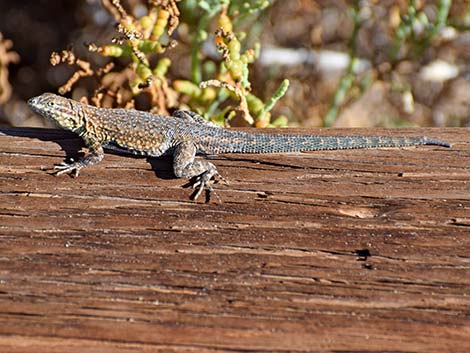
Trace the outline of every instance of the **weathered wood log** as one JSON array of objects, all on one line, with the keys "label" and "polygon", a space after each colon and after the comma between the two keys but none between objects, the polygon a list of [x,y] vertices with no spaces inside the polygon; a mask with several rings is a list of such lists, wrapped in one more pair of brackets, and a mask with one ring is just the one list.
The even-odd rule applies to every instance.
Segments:
[{"label": "weathered wood log", "polygon": [[[104,162],[83,170],[78,178],[52,176],[46,171],[66,156],[77,156],[82,144],[76,136],[57,130],[0,128],[0,352],[8,352],[290,352],[335,351],[459,352],[470,351],[470,129],[368,130],[325,130],[324,134],[363,134],[426,135],[452,142],[452,149],[430,146],[396,149],[330,151],[276,155],[224,155],[211,158],[231,185],[214,185],[224,204],[189,201],[190,190],[180,188],[186,181],[173,178],[170,159],[145,159],[107,154]],[[319,129],[301,132],[319,134]]]}]

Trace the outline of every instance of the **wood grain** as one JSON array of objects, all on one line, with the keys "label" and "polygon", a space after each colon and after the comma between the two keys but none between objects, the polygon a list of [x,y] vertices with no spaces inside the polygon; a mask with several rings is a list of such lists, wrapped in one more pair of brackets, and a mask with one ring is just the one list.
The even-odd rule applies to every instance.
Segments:
[{"label": "wood grain", "polygon": [[104,162],[84,170],[78,178],[50,176],[47,170],[68,156],[80,156],[81,141],[73,135],[57,130],[0,128],[0,352],[323,352],[327,351],[388,352],[470,352],[470,129],[368,130],[297,130],[301,133],[427,135],[452,142],[452,149],[430,146],[401,149],[331,151],[274,155],[224,155],[211,158],[231,185],[215,184],[223,204],[189,201],[190,190],[181,187],[187,181],[172,178],[171,159],[132,158],[107,154]]}]

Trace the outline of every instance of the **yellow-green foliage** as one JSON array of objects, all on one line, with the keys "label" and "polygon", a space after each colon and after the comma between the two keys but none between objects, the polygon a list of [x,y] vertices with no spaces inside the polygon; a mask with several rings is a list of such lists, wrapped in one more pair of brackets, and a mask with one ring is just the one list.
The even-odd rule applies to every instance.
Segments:
[{"label": "yellow-green foliage", "polygon": [[[57,65],[61,61],[80,68],[60,90],[64,92],[69,91],[81,77],[94,76],[100,81],[91,102],[100,105],[108,95],[120,106],[133,106],[133,97],[143,94],[149,95],[153,112],[166,113],[176,108],[185,108],[197,111],[213,121],[227,126],[231,118],[239,113],[248,123],[259,127],[274,126],[285,126],[287,122],[284,116],[271,121],[271,110],[274,105],[286,92],[289,82],[284,80],[274,95],[265,102],[251,92],[251,84],[249,80],[249,65],[255,61],[259,52],[259,44],[254,44],[253,48],[244,49],[246,34],[239,30],[244,23],[256,21],[258,15],[271,4],[271,1],[191,0],[148,0],[148,13],[140,18],[136,18],[125,9],[119,0],[110,0],[102,2],[118,22],[117,29],[119,36],[110,43],[88,45],[89,51],[98,53],[104,57],[127,59],[130,64],[121,72],[112,71],[113,65],[98,69],[92,69],[90,63],[75,58],[72,52],[64,51],[60,54],[54,53],[50,61]],[[176,40],[172,40],[172,35],[183,18],[189,31],[191,46],[191,80],[179,79],[173,80],[172,85],[167,75],[172,62],[165,56],[167,50],[177,44]],[[205,41],[213,41],[221,55],[221,62],[210,59],[204,59],[202,46]]]},{"label": "yellow-green foliage", "polygon": [[[244,50],[241,39],[247,36],[242,32],[236,33],[234,29],[235,19],[247,13],[252,14],[265,8],[269,5],[268,1],[241,2],[217,1],[208,2],[204,1],[198,3],[205,12],[207,16],[216,17],[217,29],[215,33],[214,42],[222,57],[222,61],[214,75],[203,82],[199,60],[199,52],[193,55],[192,75],[193,85],[197,85],[205,90],[212,87],[217,90],[215,100],[211,101],[201,101],[208,96],[195,88],[187,89],[192,86],[190,81],[178,81],[174,87],[179,92],[189,96],[190,101],[195,101],[210,109],[199,109],[208,114],[216,122],[227,122],[239,112],[246,122],[257,127],[263,127],[272,126],[270,111],[274,105],[286,92],[289,82],[285,80],[271,98],[265,103],[251,92],[251,84],[249,80],[249,65],[255,61],[259,53],[259,44],[257,43],[251,48]],[[205,28],[199,28],[192,46],[198,47],[202,38],[206,38]],[[276,126],[285,126],[286,118],[276,119]],[[238,3],[238,7],[233,6]]]}]

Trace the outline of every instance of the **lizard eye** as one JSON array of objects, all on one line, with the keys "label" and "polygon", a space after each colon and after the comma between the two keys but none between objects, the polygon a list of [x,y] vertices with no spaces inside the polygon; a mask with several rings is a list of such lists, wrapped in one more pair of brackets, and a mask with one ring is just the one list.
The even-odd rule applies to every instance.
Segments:
[{"label": "lizard eye", "polygon": [[49,101],[47,104],[48,106],[53,107],[54,107],[55,103],[53,101]]}]

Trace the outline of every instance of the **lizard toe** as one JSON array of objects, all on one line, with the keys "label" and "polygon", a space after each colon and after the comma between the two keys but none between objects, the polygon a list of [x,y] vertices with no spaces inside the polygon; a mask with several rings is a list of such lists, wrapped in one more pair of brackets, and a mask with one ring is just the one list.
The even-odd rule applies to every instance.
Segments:
[{"label": "lizard toe", "polygon": [[75,163],[66,163],[64,162],[62,163],[54,166],[54,170],[53,174],[57,176],[64,174],[73,173],[73,176],[76,177],[79,175],[79,171],[81,167],[79,164]]},{"label": "lizard toe", "polygon": [[209,170],[196,177],[192,187],[195,191],[191,198],[194,200],[198,199],[205,189],[207,193],[207,203],[209,200],[211,195],[214,195],[221,204],[221,200],[220,198],[213,188],[211,184],[215,183],[214,177],[219,176],[220,178],[220,174],[215,170]]}]

